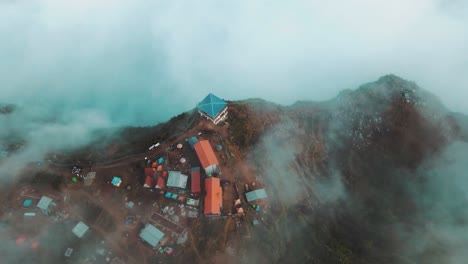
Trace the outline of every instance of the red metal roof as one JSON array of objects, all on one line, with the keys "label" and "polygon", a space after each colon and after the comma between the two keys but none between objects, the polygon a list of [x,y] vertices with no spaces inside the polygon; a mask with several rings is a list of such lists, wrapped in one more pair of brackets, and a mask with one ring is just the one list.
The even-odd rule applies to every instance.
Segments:
[{"label": "red metal roof", "polygon": [[219,165],[219,163],[208,140],[203,140],[198,142],[197,142],[194,146],[198,157],[201,163],[203,168],[205,169],[211,165]]},{"label": "red metal roof", "polygon": [[161,177],[158,177],[157,182],[156,188],[158,188],[164,190],[166,189],[166,184],[165,180]]},{"label": "red metal roof", "polygon": [[151,188],[153,187],[153,179],[152,177],[148,177],[147,175],[145,182],[144,187]]},{"label": "red metal roof", "polygon": [[191,192],[194,194],[199,194],[201,193],[200,178],[200,168],[196,167],[198,168],[192,168],[191,173]]},{"label": "red metal roof", "polygon": [[204,202],[204,214],[212,214],[217,215],[222,214],[220,210],[222,205],[222,190],[220,186],[220,179],[215,177],[212,177],[205,179],[205,189],[207,194],[206,195]]},{"label": "red metal roof", "polygon": [[148,177],[153,177],[155,175],[156,171],[152,168],[145,168],[145,175]]}]

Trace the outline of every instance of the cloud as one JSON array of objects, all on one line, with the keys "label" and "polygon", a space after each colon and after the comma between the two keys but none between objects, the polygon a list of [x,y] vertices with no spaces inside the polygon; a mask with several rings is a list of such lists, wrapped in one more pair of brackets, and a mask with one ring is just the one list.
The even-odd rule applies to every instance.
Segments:
[{"label": "cloud", "polygon": [[456,142],[446,148],[441,155],[425,163],[420,169],[423,180],[411,185],[412,195],[418,210],[421,216],[422,222],[410,229],[400,232],[404,238],[403,253],[411,259],[420,261],[429,256],[424,262],[431,263],[465,263],[468,255],[465,249],[468,244],[468,210],[466,206],[468,199],[468,180],[466,176],[466,165],[463,158],[468,152],[468,143]]},{"label": "cloud", "polygon": [[0,65],[2,95],[4,100],[27,103],[37,98],[51,107],[62,105],[72,109],[92,107],[110,116],[115,122],[135,124],[151,124],[193,107],[206,93],[211,91],[225,98],[236,99],[259,97],[285,104],[304,99],[319,100],[331,98],[344,88],[352,88],[388,73],[394,73],[416,81],[439,96],[455,110],[468,112],[463,100],[468,82],[463,73],[468,70],[466,46],[468,38],[465,28],[468,19],[458,13],[468,5],[462,1],[417,0],[410,3],[406,1],[361,0],[345,1],[300,1],[292,3],[279,3],[242,1],[234,3],[213,1],[193,2],[137,1],[77,1],[37,0],[33,1],[7,1],[1,3],[0,30],[2,59]]}]

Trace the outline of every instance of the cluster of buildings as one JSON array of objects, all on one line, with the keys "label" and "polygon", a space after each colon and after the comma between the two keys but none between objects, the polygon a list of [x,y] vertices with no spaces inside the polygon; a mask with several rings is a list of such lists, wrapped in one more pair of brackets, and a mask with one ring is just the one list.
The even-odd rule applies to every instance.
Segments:
[{"label": "cluster of buildings", "polygon": [[[195,198],[202,195],[202,172],[205,173],[204,185],[205,195],[203,205],[203,211],[205,215],[220,215],[222,206],[223,195],[220,180],[217,176],[220,174],[219,162],[208,140],[199,140],[195,135],[187,140],[190,146],[196,153],[202,167],[192,167],[190,170],[190,175],[186,175],[179,171],[171,170],[166,170],[163,165],[164,159],[160,158],[154,161],[148,161],[149,167],[145,168],[145,180],[144,187],[149,188],[157,188],[165,191],[165,197],[171,199],[178,194],[172,193],[178,190],[183,192],[189,191],[194,198],[187,198],[187,205],[192,206],[199,206],[199,200]],[[219,123],[227,118],[227,102],[210,93],[204,100],[197,105],[198,113],[215,124]],[[147,224],[140,232],[140,238],[145,241],[153,247],[157,246],[160,240],[164,238],[164,233],[151,224]],[[191,186],[186,186],[189,181]],[[183,147],[178,144],[178,148]]]}]

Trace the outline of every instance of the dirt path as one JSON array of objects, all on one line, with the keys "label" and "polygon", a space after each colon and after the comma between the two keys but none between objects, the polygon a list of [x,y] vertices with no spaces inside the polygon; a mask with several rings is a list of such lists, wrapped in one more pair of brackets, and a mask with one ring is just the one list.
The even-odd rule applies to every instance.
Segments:
[{"label": "dirt path", "polygon": [[190,237],[191,245],[192,248],[197,256],[197,257],[201,264],[202,259],[195,245],[193,235],[190,229],[189,231],[188,229],[188,233]]},{"label": "dirt path", "polygon": [[228,241],[228,237],[231,232],[233,231],[233,226],[235,230],[233,219],[230,217],[228,217],[228,219],[225,224],[224,228],[224,232],[223,232],[224,237],[222,251],[224,252]]}]

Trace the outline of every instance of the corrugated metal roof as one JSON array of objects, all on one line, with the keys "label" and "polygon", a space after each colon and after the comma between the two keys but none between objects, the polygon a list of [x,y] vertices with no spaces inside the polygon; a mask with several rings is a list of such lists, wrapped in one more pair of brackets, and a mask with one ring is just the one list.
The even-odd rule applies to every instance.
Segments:
[{"label": "corrugated metal roof", "polygon": [[89,229],[89,227],[85,224],[83,222],[80,222],[73,228],[72,232],[77,236],[80,238],[84,236],[84,235]]},{"label": "corrugated metal roof", "polygon": [[222,206],[222,190],[220,186],[220,179],[215,177],[212,177],[205,179],[205,189],[207,194],[206,195],[204,202],[204,214],[212,214],[217,215],[222,214],[220,210]]},{"label": "corrugated metal roof", "polygon": [[182,172],[176,171],[169,171],[169,178],[168,176],[167,186],[169,187],[186,188],[186,187],[188,176],[181,173]]},{"label": "corrugated metal roof", "polygon": [[40,200],[38,204],[37,203],[37,207],[44,210],[48,210],[49,207],[52,202],[52,199],[46,196],[43,196]]},{"label": "corrugated metal roof", "polygon": [[205,169],[212,165],[219,165],[219,163],[208,140],[202,140],[195,144],[195,150],[202,166]]},{"label": "corrugated metal roof", "polygon": [[153,247],[156,247],[161,239],[164,238],[165,235],[158,229],[152,225],[150,224],[146,224],[145,228],[141,230],[141,231],[139,235],[142,239],[148,243]]},{"label": "corrugated metal roof", "polygon": [[158,188],[164,190],[166,189],[166,184],[164,178],[160,177],[158,177],[157,182],[156,188]]},{"label": "corrugated metal roof", "polygon": [[153,186],[153,178],[149,176],[147,176],[145,181],[145,185],[144,183],[143,187],[148,188],[152,188]]},{"label": "corrugated metal roof", "polygon": [[267,197],[267,195],[264,189],[259,189],[246,193],[246,197],[248,202],[252,202],[257,200],[266,199]]},{"label": "corrugated metal roof", "polygon": [[201,192],[200,179],[200,169],[199,167],[195,167],[191,169],[191,192],[194,194],[198,194]]},{"label": "corrugated metal roof", "polygon": [[153,177],[156,173],[156,169],[152,168],[145,168],[145,173],[146,177]]},{"label": "corrugated metal roof", "polygon": [[210,94],[203,99],[197,106],[197,108],[205,113],[212,118],[213,118],[222,111],[227,104],[225,101],[214,95],[210,93]]}]

